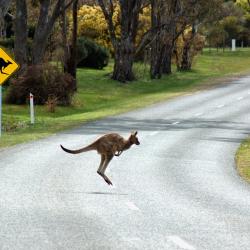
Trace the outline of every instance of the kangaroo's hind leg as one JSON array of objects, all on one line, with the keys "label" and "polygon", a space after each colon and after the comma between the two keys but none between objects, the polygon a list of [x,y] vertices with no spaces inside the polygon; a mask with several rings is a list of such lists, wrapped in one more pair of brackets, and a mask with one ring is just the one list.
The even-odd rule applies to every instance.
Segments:
[{"label": "kangaroo's hind leg", "polygon": [[112,159],[113,157],[113,155],[109,155],[105,156],[105,161],[103,165],[99,174],[102,176],[107,183],[109,185],[113,185],[109,178],[105,175],[105,172],[108,165]]},{"label": "kangaroo's hind leg", "polygon": [[97,171],[98,174],[101,175],[101,170],[105,161],[105,155],[103,154],[101,154],[101,161]]}]

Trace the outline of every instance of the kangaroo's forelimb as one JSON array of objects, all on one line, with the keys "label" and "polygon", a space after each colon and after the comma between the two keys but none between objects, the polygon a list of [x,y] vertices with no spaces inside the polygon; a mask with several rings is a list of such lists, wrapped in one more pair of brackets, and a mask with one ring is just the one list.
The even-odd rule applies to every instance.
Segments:
[{"label": "kangaroo's forelimb", "polygon": [[117,155],[117,157],[121,155],[123,151],[118,151],[118,152],[114,154],[116,157]]}]

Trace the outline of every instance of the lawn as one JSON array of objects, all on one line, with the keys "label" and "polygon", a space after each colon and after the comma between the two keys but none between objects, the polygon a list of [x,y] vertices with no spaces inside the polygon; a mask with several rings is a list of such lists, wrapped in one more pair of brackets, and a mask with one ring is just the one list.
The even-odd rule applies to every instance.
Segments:
[{"label": "lawn", "polygon": [[[178,72],[174,71],[172,75],[166,76],[159,80],[151,80],[148,75],[148,67],[143,64],[137,63],[135,66],[135,70],[138,80],[128,84],[123,84],[110,80],[109,76],[112,70],[112,63],[103,70],[83,69],[79,69],[77,73],[78,83],[78,90],[74,98],[72,106],[68,107],[57,107],[55,113],[50,113],[45,106],[35,106],[36,121],[35,125],[29,125],[29,107],[24,105],[22,106],[3,104],[3,119],[5,131],[0,139],[0,147],[5,147],[51,135],[56,132],[82,124],[88,121],[94,120],[124,112],[165,100],[201,89],[207,88],[221,82],[216,79],[223,77],[241,74],[250,72],[250,49],[242,49],[236,52],[226,51],[226,53],[206,50],[195,59],[195,63],[192,71],[186,72]],[[5,86],[3,91],[6,92]]]},{"label": "lawn", "polygon": [[240,175],[241,176],[247,181],[250,183],[250,138],[248,138],[242,143],[237,152],[235,157],[236,161],[237,168]]}]

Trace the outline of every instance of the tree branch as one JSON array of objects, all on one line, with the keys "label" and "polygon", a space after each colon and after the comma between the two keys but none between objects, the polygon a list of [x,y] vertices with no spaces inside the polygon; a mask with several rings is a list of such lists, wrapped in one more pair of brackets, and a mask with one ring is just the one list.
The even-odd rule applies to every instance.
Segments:
[{"label": "tree branch", "polygon": [[108,25],[108,28],[113,45],[115,45],[117,39],[116,37],[114,25],[112,18],[113,18],[114,8],[113,2],[114,1],[110,0],[109,1],[110,12],[108,12],[108,11],[103,1],[104,0],[98,0],[98,2],[101,8]]}]

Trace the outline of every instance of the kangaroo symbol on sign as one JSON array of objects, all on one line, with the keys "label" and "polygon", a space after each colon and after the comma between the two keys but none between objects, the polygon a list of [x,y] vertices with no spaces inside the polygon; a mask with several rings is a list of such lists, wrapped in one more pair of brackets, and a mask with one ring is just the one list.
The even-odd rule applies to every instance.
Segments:
[{"label": "kangaroo symbol on sign", "polygon": [[8,74],[3,72],[3,70],[9,65],[13,63],[8,60],[7,62],[2,58],[0,58],[0,70],[1,74],[10,75]]}]

